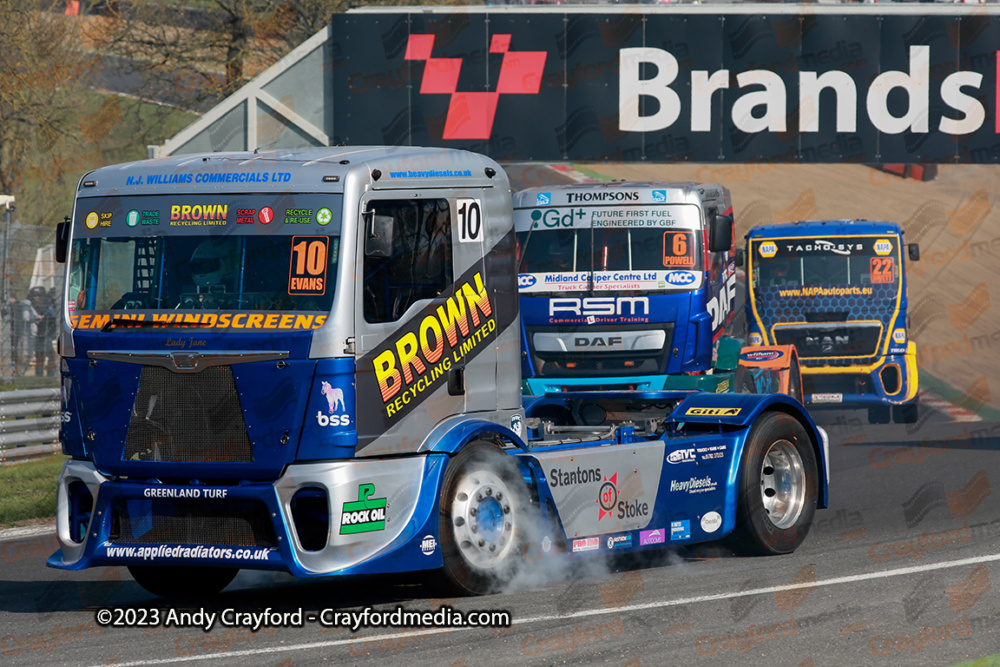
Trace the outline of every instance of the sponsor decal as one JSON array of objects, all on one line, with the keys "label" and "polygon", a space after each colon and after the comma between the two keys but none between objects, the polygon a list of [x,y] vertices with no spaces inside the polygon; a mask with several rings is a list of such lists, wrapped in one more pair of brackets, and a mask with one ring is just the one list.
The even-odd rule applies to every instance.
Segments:
[{"label": "sponsor decal", "polygon": [[135,227],[139,224],[140,216],[139,211],[133,209],[128,212],[126,216],[126,222],[127,226],[131,227]]},{"label": "sponsor decal", "polygon": [[600,468],[594,468],[590,469],[577,467],[576,469],[566,470],[559,468],[553,468],[549,471],[548,482],[551,487],[560,487],[599,482],[602,478],[602,473]]},{"label": "sponsor decal", "polygon": [[73,329],[90,330],[100,330],[115,318],[120,329],[130,327],[130,321],[145,323],[133,325],[147,328],[185,326],[196,326],[200,329],[225,329],[306,330],[321,328],[326,321],[327,315],[243,311],[225,312],[188,312],[182,313],[173,311],[129,314],[122,311],[116,311],[105,313],[92,313],[70,316]]},{"label": "sponsor decal", "polygon": [[437,547],[437,542],[433,535],[427,534],[422,540],[420,546],[422,553],[427,556],[432,555],[435,551]]},{"label": "sponsor decal", "polygon": [[385,526],[386,516],[387,498],[371,498],[375,491],[375,485],[370,483],[359,484],[358,493],[358,501],[343,502],[340,531],[340,535],[364,533],[383,530]]},{"label": "sponsor decal", "polygon": [[717,482],[710,477],[698,478],[700,477],[692,477],[685,481],[671,480],[670,492],[686,492],[690,494],[715,491],[717,487]]},{"label": "sponsor decal", "polygon": [[311,209],[286,209],[285,211],[284,224],[309,224],[312,222],[313,210]]},{"label": "sponsor decal", "polygon": [[695,282],[697,279],[696,275],[692,272],[688,271],[671,271],[667,273],[666,282],[672,285],[678,285],[682,286],[689,285]]},{"label": "sponsor decal", "polygon": [[510,427],[513,432],[520,437],[522,434],[522,419],[521,415],[517,414],[511,416]]},{"label": "sponsor decal", "polygon": [[[572,315],[579,317],[625,317],[627,322],[629,317],[635,318],[639,321],[644,321],[648,318],[650,311],[649,297],[590,297],[588,298],[553,298],[549,300],[549,317]],[[646,317],[637,318],[640,314]]]},{"label": "sponsor decal", "polygon": [[666,190],[653,190],[651,194],[653,202],[660,203],[666,203],[667,199],[667,195]]},{"label": "sponsor decal", "polygon": [[724,324],[730,313],[736,296],[737,288],[737,281],[735,273],[729,276],[721,287],[719,293],[707,301],[707,311],[712,315],[713,321],[713,331],[717,330]]},{"label": "sponsor decal", "polygon": [[[386,417],[391,417],[412,401],[429,392],[446,377],[453,363],[457,364],[484,347],[497,326],[493,307],[481,273],[477,271],[472,278],[464,282],[456,282],[451,292],[440,306],[426,315],[414,326],[405,328],[401,336],[385,344],[386,348],[377,354],[371,361]],[[451,354],[445,352],[449,347]]]},{"label": "sponsor decal", "polygon": [[671,452],[667,457],[667,461],[671,464],[690,463],[696,461],[695,450],[691,448],[689,449],[681,449]]},{"label": "sponsor decal", "polygon": [[771,258],[775,256],[777,252],[777,245],[773,242],[764,242],[759,245],[759,252],[761,256],[767,258]]},{"label": "sponsor decal", "polygon": [[825,254],[830,253],[847,256],[863,250],[863,244],[859,242],[836,243],[823,239],[816,239],[804,243],[792,244],[785,244],[785,247],[788,252],[793,252],[802,254],[817,253]]},{"label": "sponsor decal", "polygon": [[715,393],[725,393],[730,390],[731,382],[731,378],[727,378],[719,382],[715,389]]},{"label": "sponsor decal", "polygon": [[892,339],[894,343],[902,345],[906,343],[907,338],[905,329],[895,329],[892,334]]},{"label": "sponsor decal", "polygon": [[843,395],[839,393],[819,393],[817,394],[812,394],[811,399],[812,403],[843,403]]},{"label": "sponsor decal", "polygon": [[703,462],[722,458],[727,447],[725,444],[719,444],[717,445],[713,445],[706,447],[700,447],[696,449],[698,455],[700,455]]},{"label": "sponsor decal", "polygon": [[333,387],[328,381],[322,381],[320,392],[327,400],[328,412],[331,416],[324,415],[321,411],[317,412],[316,418],[318,425],[322,427],[331,426],[346,426],[350,425],[350,419],[349,415],[343,414],[344,415],[334,414],[339,410],[346,410],[343,390],[338,387]]},{"label": "sponsor decal", "polygon": [[228,213],[228,204],[180,204],[170,206],[170,226],[225,226]]},{"label": "sponsor decal", "polygon": [[546,553],[550,552],[552,543],[550,536],[545,535],[542,540],[541,545],[542,551]]},{"label": "sponsor decal", "polygon": [[196,487],[182,487],[178,488],[164,487],[148,487],[143,489],[143,497],[148,498],[179,498],[202,499],[223,499],[227,497],[228,489],[224,488]]},{"label": "sponsor decal", "polygon": [[551,193],[536,193],[536,206],[547,206],[551,204]]},{"label": "sponsor decal", "polygon": [[275,216],[274,211],[271,207],[265,206],[260,209],[257,214],[257,219],[263,224],[268,224],[273,221]]},{"label": "sponsor decal", "polygon": [[567,194],[567,199],[569,203],[590,202],[626,201],[639,201],[640,197],[637,191],[587,191],[583,192],[571,192]]},{"label": "sponsor decal", "polygon": [[605,477],[598,496],[599,511],[598,522],[606,516],[620,519],[635,519],[649,515],[648,503],[642,502],[637,499],[627,501],[618,499],[619,495],[617,487],[617,472],[609,478]]},{"label": "sponsor decal", "polygon": [[111,227],[113,214],[109,212],[103,212],[99,214],[99,223],[98,223],[100,227]]},{"label": "sponsor decal", "polygon": [[319,225],[324,226],[328,224],[332,221],[332,211],[328,208],[324,207],[317,210],[316,215],[316,220]]},{"label": "sponsor decal", "polygon": [[508,34],[493,34],[489,50],[490,54],[502,54],[503,58],[497,78],[496,90],[492,92],[480,91],[461,92],[457,90],[459,75],[463,62],[462,58],[431,57],[436,36],[432,34],[410,34],[403,59],[409,61],[425,61],[423,76],[420,87],[420,94],[450,94],[449,104],[442,137],[443,140],[490,139],[500,94],[539,94],[547,53],[543,51],[513,51],[509,49],[512,36]]},{"label": "sponsor decal", "polygon": [[252,224],[256,221],[256,217],[258,213],[257,209],[253,208],[239,208],[237,211],[236,224]]},{"label": "sponsor decal", "polygon": [[632,546],[632,537],[630,533],[626,535],[608,536],[606,542],[607,547],[610,551],[616,548],[627,548]]},{"label": "sponsor decal", "polygon": [[537,278],[533,275],[529,274],[518,274],[518,288],[527,288],[533,286],[537,282]]},{"label": "sponsor decal", "polygon": [[591,538],[579,539],[574,539],[572,549],[574,553],[578,552],[598,550],[600,547],[600,538],[596,537],[589,537]]},{"label": "sponsor decal", "polygon": [[881,256],[890,254],[892,250],[892,242],[888,239],[877,239],[874,245],[874,249],[876,254]]},{"label": "sponsor decal", "polygon": [[741,360],[757,362],[768,361],[780,358],[783,354],[779,351],[775,350],[758,350],[745,352],[739,356]]},{"label": "sponsor decal", "polygon": [[689,407],[685,414],[689,416],[736,416],[740,414],[742,408],[720,408],[698,407]]},{"label": "sponsor decal", "polygon": [[655,529],[653,530],[646,530],[640,531],[640,546],[643,546],[657,544],[663,544],[665,541],[665,529]]},{"label": "sponsor decal", "polygon": [[712,533],[719,529],[722,524],[722,520],[721,515],[717,512],[713,511],[705,514],[701,519],[701,527],[704,532],[708,533]]},{"label": "sponsor decal", "polygon": [[610,479],[606,477],[600,489],[597,501],[600,507],[599,512],[598,521],[602,520],[605,516],[611,517],[618,498],[617,483],[617,471]]},{"label": "sponsor decal", "polygon": [[762,336],[758,333],[751,333],[749,337],[749,341],[750,345],[755,346],[759,346],[763,344]]},{"label": "sponsor decal", "polygon": [[159,225],[159,210],[142,210],[140,216],[140,225]]},{"label": "sponsor decal", "polygon": [[677,520],[670,522],[670,537],[671,541],[686,539],[691,538],[690,529],[690,520]]}]

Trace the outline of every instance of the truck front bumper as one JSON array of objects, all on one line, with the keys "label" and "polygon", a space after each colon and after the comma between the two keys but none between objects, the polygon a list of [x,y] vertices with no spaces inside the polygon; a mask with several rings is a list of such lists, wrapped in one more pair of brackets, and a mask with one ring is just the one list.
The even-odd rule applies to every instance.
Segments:
[{"label": "truck front bumper", "polygon": [[428,454],[378,460],[352,460],[290,465],[277,481],[267,482],[162,484],[158,481],[112,480],[99,473],[90,461],[68,460],[58,481],[57,534],[61,548],[46,561],[50,567],[73,570],[110,565],[191,565],[286,571],[298,577],[397,572],[438,568],[443,564],[438,536],[438,499],[447,456],[443,454]]},{"label": "truck front bumper", "polygon": [[802,366],[804,401],[811,408],[822,407],[853,406],[901,405],[912,402],[917,397],[919,381],[916,362],[915,345],[910,342],[906,354],[885,356],[877,365],[869,367],[814,367]]}]

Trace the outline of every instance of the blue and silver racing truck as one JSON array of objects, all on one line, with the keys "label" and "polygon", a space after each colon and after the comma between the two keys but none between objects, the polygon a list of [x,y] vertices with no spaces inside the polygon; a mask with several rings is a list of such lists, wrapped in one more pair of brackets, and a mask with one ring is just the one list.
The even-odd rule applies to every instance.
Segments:
[{"label": "blue and silver racing truck", "polygon": [[896,223],[861,220],[833,220],[764,225],[749,230],[746,252],[739,260],[747,264],[748,294],[746,306],[750,345],[794,345],[801,361],[804,402],[812,407],[866,407],[870,424],[916,422],[918,413],[918,375],[915,343],[909,340],[905,259],[919,261],[919,245],[903,243],[903,233]]},{"label": "blue and silver racing truck", "polygon": [[733,306],[739,290],[733,234],[733,206],[728,188],[714,183],[617,181],[532,188],[514,194],[514,216],[519,255],[519,286],[521,297],[523,392],[529,396],[555,391],[615,389],[696,389],[713,392],[787,393],[801,401],[801,382],[794,346],[779,346],[743,351],[746,335],[744,318]]},{"label": "blue and silver racing truck", "polygon": [[[567,392],[522,400],[515,239],[509,182],[499,164],[476,154],[442,149],[360,147],[191,155],[105,167],[80,180],[71,219],[57,228],[57,257],[68,262],[60,341],[63,417],[60,438],[68,458],[58,483],[58,550],[47,563],[62,570],[125,565],[143,588],[164,596],[205,596],[226,587],[240,569],[284,571],[300,577],[435,570],[459,592],[481,593],[498,588],[535,554],[567,559],[726,539],[740,552],[783,554],[804,540],[817,508],[827,507],[827,440],[798,402],[786,396],[667,391]],[[538,416],[555,407],[568,417],[558,422]]]}]

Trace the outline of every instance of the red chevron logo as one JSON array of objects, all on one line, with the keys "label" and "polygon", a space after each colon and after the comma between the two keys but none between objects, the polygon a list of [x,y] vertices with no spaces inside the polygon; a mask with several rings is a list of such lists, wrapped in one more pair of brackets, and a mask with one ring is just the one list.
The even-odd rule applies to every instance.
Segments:
[{"label": "red chevron logo", "polygon": [[446,94],[451,95],[442,139],[447,140],[490,139],[500,94],[538,94],[547,54],[543,51],[509,51],[511,34],[496,34],[492,36],[489,52],[504,54],[495,92],[459,92],[457,88],[462,62],[462,58],[436,58],[431,56],[435,38],[433,34],[410,34],[404,60],[425,61],[424,73],[420,89],[420,94]]}]

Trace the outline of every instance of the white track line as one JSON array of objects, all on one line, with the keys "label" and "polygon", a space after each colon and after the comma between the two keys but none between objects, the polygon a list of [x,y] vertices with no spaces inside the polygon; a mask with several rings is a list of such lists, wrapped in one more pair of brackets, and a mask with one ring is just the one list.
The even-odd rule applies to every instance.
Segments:
[{"label": "white track line", "polygon": [[[922,572],[980,564],[1000,560],[1000,553],[984,556],[864,574],[844,576],[820,581],[781,585],[748,590],[630,605],[612,609],[593,609],[565,614],[545,615],[513,620],[517,625],[521,625],[613,614],[619,614],[763,594],[772,594],[784,591],[821,587],[902,576]],[[294,651],[342,646],[355,642],[373,642],[437,634],[447,634],[464,630],[485,629],[480,627],[462,627],[419,630],[408,632],[366,636],[357,635],[349,639],[326,641],[239,651],[155,660],[144,660],[115,663],[117,667],[136,667],[150,665],[159,665],[246,656],[256,656]]]},{"label": "white track line", "polygon": [[921,402],[940,412],[947,414],[952,422],[968,422],[983,421],[982,417],[975,413],[931,394],[921,391],[919,393]]}]

